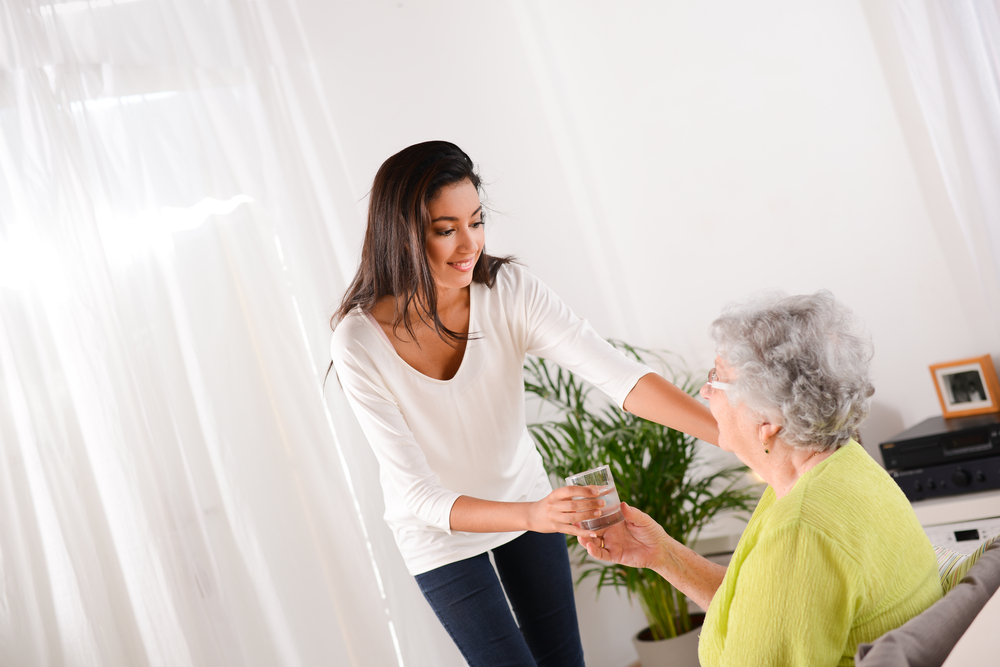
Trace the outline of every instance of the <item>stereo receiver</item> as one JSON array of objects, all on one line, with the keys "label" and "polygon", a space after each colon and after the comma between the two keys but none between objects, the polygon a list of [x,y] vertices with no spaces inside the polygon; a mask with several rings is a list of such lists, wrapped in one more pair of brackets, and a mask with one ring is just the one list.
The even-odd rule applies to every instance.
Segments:
[{"label": "stereo receiver", "polygon": [[885,466],[910,501],[1000,488],[1000,413],[959,418],[932,417],[879,445]]}]

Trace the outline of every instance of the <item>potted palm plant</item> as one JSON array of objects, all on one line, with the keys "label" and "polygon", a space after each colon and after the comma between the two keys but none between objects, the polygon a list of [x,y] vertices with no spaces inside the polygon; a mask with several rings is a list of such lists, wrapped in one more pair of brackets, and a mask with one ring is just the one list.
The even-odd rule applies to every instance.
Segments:
[{"label": "potted palm plant", "polygon": [[[723,513],[741,513],[747,517],[760,492],[744,483],[746,468],[738,465],[714,471],[698,464],[699,452],[696,438],[623,411],[590,395],[591,388],[570,372],[542,359],[529,358],[525,366],[525,391],[540,398],[550,419],[528,425],[550,474],[562,480],[565,476],[605,464],[611,467],[620,498],[647,513],[678,541],[689,545],[712,519]],[[574,537],[569,540],[572,555],[582,570],[577,582],[596,576],[598,595],[604,586],[626,589],[630,600],[638,599],[650,626],[636,637],[637,650],[643,655],[642,637],[645,632],[650,641],[666,640],[692,633],[701,619],[692,620],[685,596],[652,570],[637,569],[590,559]],[[678,387],[693,395],[700,386],[687,372],[674,373],[661,356],[620,342],[611,342],[635,359],[662,368]],[[697,639],[692,637],[696,665]]]}]

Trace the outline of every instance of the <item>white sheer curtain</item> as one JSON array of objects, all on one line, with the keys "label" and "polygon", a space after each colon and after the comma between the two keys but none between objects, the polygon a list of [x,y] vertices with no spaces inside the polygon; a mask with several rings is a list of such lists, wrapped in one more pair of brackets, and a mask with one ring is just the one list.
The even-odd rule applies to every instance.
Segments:
[{"label": "white sheer curtain", "polygon": [[953,208],[971,259],[987,294],[997,295],[1000,287],[1000,185],[1000,3],[995,0],[891,0],[890,7],[893,21],[916,98],[930,137],[950,203]]},{"label": "white sheer curtain", "polygon": [[454,665],[455,656],[403,568],[383,526],[374,462],[332,380],[332,418],[319,388],[328,357],[328,317],[354,266],[354,250],[337,241],[339,224],[363,224],[339,157],[336,137],[292,1],[81,0],[57,3],[7,0],[0,6],[0,665],[179,666],[183,665]]}]

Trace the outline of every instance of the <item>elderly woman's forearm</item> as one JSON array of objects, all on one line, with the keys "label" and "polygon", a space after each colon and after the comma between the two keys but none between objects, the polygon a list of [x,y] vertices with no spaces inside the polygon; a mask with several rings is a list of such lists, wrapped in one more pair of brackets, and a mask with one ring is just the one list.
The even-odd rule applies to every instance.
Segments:
[{"label": "elderly woman's forearm", "polygon": [[653,569],[703,609],[707,610],[726,573],[726,567],[709,561],[674,539],[669,537],[669,545],[664,554],[660,565]]},{"label": "elderly woman's forearm", "polygon": [[641,378],[625,399],[624,406],[625,410],[633,414],[689,434],[712,444],[718,445],[718,426],[708,407],[704,405],[656,373],[649,373]]}]

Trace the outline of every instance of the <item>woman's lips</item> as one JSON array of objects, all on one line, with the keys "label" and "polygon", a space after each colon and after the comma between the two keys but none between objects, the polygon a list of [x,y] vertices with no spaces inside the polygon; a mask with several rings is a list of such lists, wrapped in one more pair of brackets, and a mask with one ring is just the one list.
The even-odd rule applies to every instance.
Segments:
[{"label": "woman's lips", "polygon": [[462,272],[466,272],[470,270],[474,267],[475,262],[475,258],[471,258],[460,262],[448,262],[449,265],[457,270]]}]

